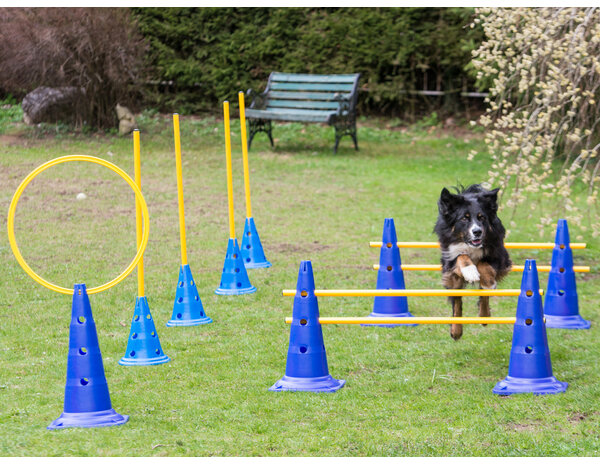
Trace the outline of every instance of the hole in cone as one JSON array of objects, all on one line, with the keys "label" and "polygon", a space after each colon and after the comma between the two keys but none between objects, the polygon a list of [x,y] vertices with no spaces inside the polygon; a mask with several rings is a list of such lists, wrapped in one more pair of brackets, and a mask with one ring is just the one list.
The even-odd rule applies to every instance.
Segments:
[{"label": "hole in cone", "polygon": [[392,271],[393,267],[391,266],[387,266],[387,271]]},{"label": "hole in cone", "polygon": [[181,297],[180,297],[177,299],[178,303],[182,303],[183,302],[183,298]]},{"label": "hole in cone", "polygon": [[250,262],[252,260],[250,258],[246,258],[246,262]]},{"label": "hole in cone", "polygon": [[248,243],[246,246],[246,249],[250,249],[251,247],[250,243],[249,245]]},{"label": "hole in cone", "polygon": [[89,384],[89,379],[87,378],[81,378],[80,380],[80,384],[84,386]]},{"label": "hole in cone", "polygon": [[199,296],[196,296],[194,297],[195,301],[199,301]]},{"label": "hole in cone", "polygon": [[79,348],[79,354],[82,355],[86,355],[88,352],[87,348],[83,347]]},{"label": "hole in cone", "polygon": [[134,357],[136,353],[135,351],[131,351],[129,355],[131,356],[129,357]]},{"label": "hole in cone", "polygon": [[239,273],[240,269],[239,268],[235,268],[235,273]]},{"label": "hole in cone", "polygon": [[233,258],[236,259],[237,258],[237,254],[233,254]]},{"label": "hole in cone", "polygon": [[565,272],[565,268],[561,267],[560,269],[559,267],[559,272],[562,273],[563,273]]},{"label": "hole in cone", "polygon": [[156,337],[156,332],[151,332],[151,336],[154,337]]},{"label": "hole in cone", "polygon": [[192,279],[190,282],[190,286],[191,284],[193,287],[194,283]]},{"label": "hole in cone", "polygon": [[161,353],[160,349],[156,349],[156,351],[155,351],[157,355],[160,355]]},{"label": "hole in cone", "polygon": [[302,291],[300,292],[302,293],[300,293],[302,297],[306,297],[308,296],[308,292],[304,290]]},{"label": "hole in cone", "polygon": [[565,244],[560,244],[560,249],[565,249]]},{"label": "hole in cone", "polygon": [[532,325],[533,322],[532,319],[529,318],[525,320],[525,324],[529,326]]},{"label": "hole in cone", "polygon": [[304,326],[305,325],[307,324],[307,319],[304,319],[304,318],[300,320],[300,325]]},{"label": "hole in cone", "polygon": [[147,320],[151,320],[151,316],[149,313],[146,317]]},{"label": "hole in cone", "polygon": [[177,319],[181,319],[182,318],[182,314],[180,313],[179,312],[176,316]]},{"label": "hole in cone", "polygon": [[525,352],[528,354],[532,353],[533,349],[533,347],[529,345],[525,347]]},{"label": "hole in cone", "polygon": [[251,236],[251,232],[249,230],[247,233],[247,236]]},{"label": "hole in cone", "polygon": [[392,243],[388,242],[386,245],[387,248],[392,248]]},{"label": "hole in cone", "polygon": [[134,317],[134,321],[139,321],[140,317],[141,316],[137,315]]},{"label": "hole in cone", "polygon": [[558,292],[558,296],[559,295],[561,296],[565,294],[565,291],[563,290],[559,290]]},{"label": "hole in cone", "polygon": [[304,354],[305,353],[307,352],[307,347],[305,346],[301,346],[299,350],[300,350],[300,352]]},{"label": "hole in cone", "polygon": [[85,317],[81,316],[80,315],[77,319],[77,322],[80,324],[84,324],[86,320]]},{"label": "hole in cone", "polygon": [[241,282],[238,282],[237,285],[238,288],[241,288],[242,284]]},{"label": "hole in cone", "polygon": [[531,290],[527,290],[526,293],[527,297],[529,297],[533,296],[533,291]]},{"label": "hole in cone", "polygon": [[137,333],[133,333],[132,335],[132,339],[136,339],[138,336],[138,334]]},{"label": "hole in cone", "polygon": [[179,287],[183,287],[184,286],[184,282],[182,280],[179,284]]}]

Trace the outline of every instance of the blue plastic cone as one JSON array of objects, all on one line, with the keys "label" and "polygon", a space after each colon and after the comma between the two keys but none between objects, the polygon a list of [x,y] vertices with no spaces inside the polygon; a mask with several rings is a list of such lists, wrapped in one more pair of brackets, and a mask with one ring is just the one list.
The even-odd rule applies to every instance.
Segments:
[{"label": "blue plastic cone", "polygon": [[213,320],[206,315],[195,284],[189,265],[185,264],[180,267],[179,277],[171,319],[165,324],[169,327],[176,326],[192,326],[212,323]]},{"label": "blue plastic cone", "polygon": [[271,263],[266,258],[263,249],[255,224],[254,220],[252,217],[246,218],[242,242],[241,252],[244,264],[247,269],[256,268],[266,268],[271,267]]},{"label": "blue plastic cone", "polygon": [[326,354],[321,325],[319,319],[318,301],[314,293],[315,287],[311,261],[301,261],[297,284],[297,291],[294,299],[293,320],[291,324],[288,354],[285,375],[271,387],[269,391],[299,391],[322,392],[334,392],[344,386],[345,380],[334,379],[329,373]]},{"label": "blue plastic cone", "polygon": [[497,383],[493,390],[494,394],[507,395],[521,393],[546,394],[555,394],[563,392],[567,389],[568,383],[559,381],[553,376],[549,349],[543,315],[542,300],[539,294],[539,283],[537,269],[535,260],[526,260],[521,285],[521,292],[518,300],[511,352],[509,364],[508,375],[505,379]]},{"label": "blue plastic cone", "polygon": [[97,336],[96,327],[92,316],[92,312],[85,284],[75,284],[74,289],[69,339],[69,350],[67,364],[67,372],[63,413],[46,428],[53,430],[74,427],[98,427],[119,425],[128,421],[129,416],[118,414],[112,407]]},{"label": "blue plastic cone", "polygon": [[161,346],[155,326],[146,297],[136,297],[135,308],[125,355],[120,359],[119,364],[127,366],[146,365],[155,365],[169,362],[170,358],[163,352]]},{"label": "blue plastic cone", "polygon": [[256,292],[256,287],[252,286],[249,280],[247,272],[242,259],[237,239],[229,239],[220,285],[215,291],[216,294],[223,295],[235,295],[246,294]]},{"label": "blue plastic cone", "polygon": [[[397,237],[393,218],[385,218],[382,237],[383,244],[380,253],[380,258],[376,289],[386,290],[389,289],[405,289],[405,284],[403,272],[401,268],[401,262],[399,249],[397,245]],[[368,317],[414,317],[409,311],[406,297],[374,297],[373,311]],[[405,323],[407,324],[398,324],[376,325],[379,326],[416,326],[416,324]]]},{"label": "blue plastic cone", "polygon": [[585,320],[579,315],[578,299],[573,262],[572,250],[570,246],[570,241],[567,220],[559,219],[557,226],[555,244],[553,251],[551,269],[549,274],[544,306],[544,312],[546,319],[546,326],[550,328],[577,329],[589,329],[591,325],[590,321]]}]

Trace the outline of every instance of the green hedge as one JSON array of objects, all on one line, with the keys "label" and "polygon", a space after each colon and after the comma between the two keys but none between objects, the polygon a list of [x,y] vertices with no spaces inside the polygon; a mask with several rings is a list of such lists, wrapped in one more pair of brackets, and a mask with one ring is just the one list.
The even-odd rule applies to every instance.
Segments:
[{"label": "green hedge", "polygon": [[[151,80],[159,82],[172,81],[171,85],[147,85],[147,97],[162,109],[184,112],[218,109],[224,99],[235,100],[237,91],[251,88],[262,90],[270,71],[321,73],[361,73],[359,104],[359,112],[404,116],[409,108],[414,113],[415,96],[409,91],[426,89],[459,90],[465,86],[474,88],[474,80],[464,71],[470,60],[470,51],[481,41],[482,31],[466,27],[474,11],[467,8],[133,8],[140,29],[150,46],[147,58],[152,70]],[[432,99],[439,106],[442,99]],[[457,101],[453,100],[446,98],[445,103]]]}]

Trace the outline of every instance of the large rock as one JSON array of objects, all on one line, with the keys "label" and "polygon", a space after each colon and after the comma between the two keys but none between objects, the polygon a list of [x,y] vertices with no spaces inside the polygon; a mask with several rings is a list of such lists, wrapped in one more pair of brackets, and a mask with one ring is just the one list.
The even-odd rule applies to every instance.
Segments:
[{"label": "large rock", "polygon": [[80,109],[83,108],[85,93],[84,89],[71,86],[54,88],[43,86],[37,88],[25,96],[22,103],[25,124],[35,124],[43,122],[55,122],[59,121],[68,122],[76,122],[78,117],[81,117]]}]

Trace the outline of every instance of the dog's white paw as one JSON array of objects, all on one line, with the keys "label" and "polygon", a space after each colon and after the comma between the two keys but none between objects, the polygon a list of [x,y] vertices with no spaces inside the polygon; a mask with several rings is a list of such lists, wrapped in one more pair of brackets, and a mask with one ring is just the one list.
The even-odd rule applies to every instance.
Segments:
[{"label": "dog's white paw", "polygon": [[480,280],[480,275],[475,265],[468,265],[470,266],[463,267],[461,268],[461,272],[463,276],[466,281],[472,283]]}]

